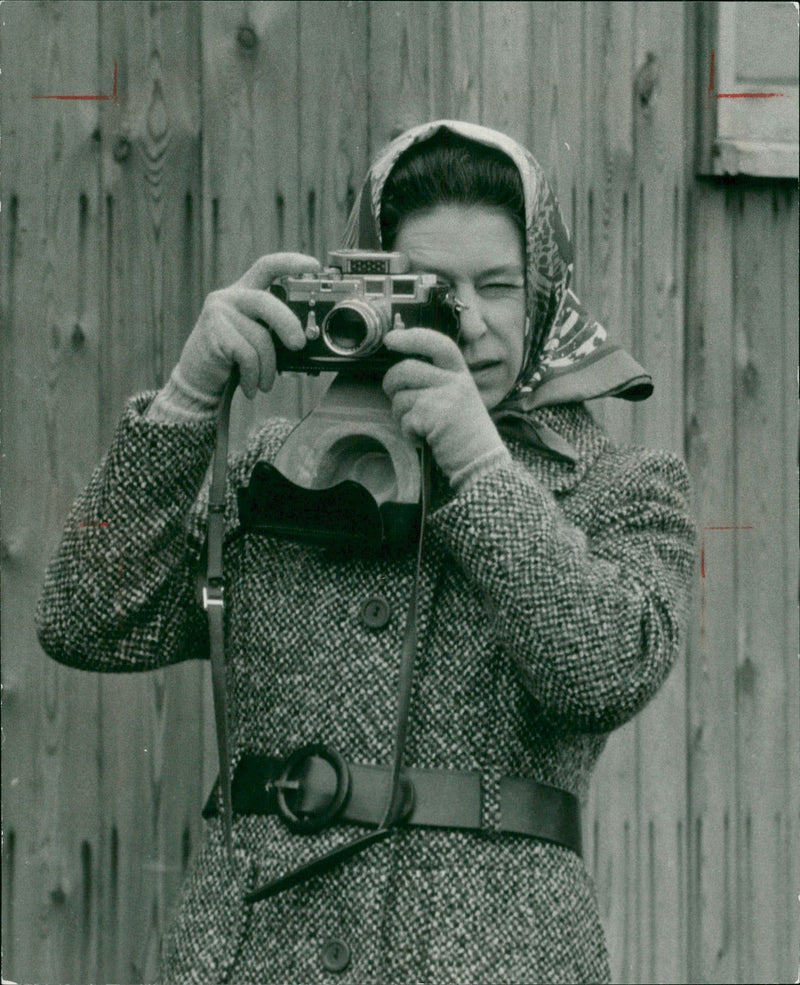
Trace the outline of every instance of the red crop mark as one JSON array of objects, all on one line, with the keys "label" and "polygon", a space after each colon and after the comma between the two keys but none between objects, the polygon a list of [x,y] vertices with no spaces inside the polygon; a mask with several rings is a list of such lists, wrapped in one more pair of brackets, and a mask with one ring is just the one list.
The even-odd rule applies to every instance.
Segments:
[{"label": "red crop mark", "polygon": [[104,101],[113,100],[116,104],[118,95],[117,84],[117,63],[115,60],[114,65],[113,90],[111,95],[35,95],[31,97],[35,99],[75,100],[83,101]]},{"label": "red crop mark", "polygon": [[780,92],[764,92],[734,93],[715,93],[714,89],[715,83],[715,50],[711,51],[710,69],[708,93],[716,98],[754,98],[758,99],[769,98],[783,97],[787,94]]},{"label": "red crop mark", "polygon": [[751,530],[756,529],[750,525],[720,525],[718,526],[709,526],[703,527],[703,532],[701,542],[700,562],[701,584],[701,648],[705,649],[705,636],[706,586],[705,545],[705,535],[706,531],[720,531]]},{"label": "red crop mark", "polygon": [[99,521],[97,522],[78,522],[76,527],[83,528],[108,528],[108,521]]}]

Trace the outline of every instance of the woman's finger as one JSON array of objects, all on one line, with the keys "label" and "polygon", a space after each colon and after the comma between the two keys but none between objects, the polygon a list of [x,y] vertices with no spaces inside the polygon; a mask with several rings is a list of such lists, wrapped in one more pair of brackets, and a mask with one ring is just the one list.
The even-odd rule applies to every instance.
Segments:
[{"label": "woman's finger", "polygon": [[391,402],[392,412],[396,420],[400,420],[413,409],[418,398],[418,392],[413,390],[401,390],[393,396]]},{"label": "woman's finger", "polygon": [[267,290],[248,289],[236,286],[228,292],[230,302],[242,313],[252,319],[259,320],[275,333],[288,348],[299,351],[306,343],[306,338],[300,321],[290,308]]},{"label": "woman's finger", "polygon": [[[257,355],[258,363],[258,372],[256,387],[264,392],[268,392],[273,386],[276,374],[276,358],[275,349],[271,333],[262,326],[236,309],[231,307],[229,315],[230,321],[239,333],[249,344]],[[252,396],[256,395],[254,386]]]},{"label": "woman's finger", "polygon": [[448,372],[430,363],[410,358],[395,364],[384,374],[382,386],[385,393],[390,399],[398,392],[404,390],[417,390],[446,384]]},{"label": "woman's finger", "polygon": [[430,360],[434,365],[446,370],[459,372],[468,370],[463,357],[456,343],[446,335],[433,329],[416,327],[404,329],[395,329],[388,332],[383,341],[390,350],[410,355],[422,356]]},{"label": "woman's finger", "polygon": [[257,349],[250,340],[243,324],[248,321],[244,316],[231,309],[221,321],[213,338],[209,356],[217,363],[230,369],[234,365],[238,367],[240,379],[240,387],[248,398],[254,397],[258,388],[261,374],[261,363]]},{"label": "woman's finger", "polygon": [[258,259],[248,271],[238,280],[234,286],[240,286],[247,289],[264,290],[278,277],[316,271],[320,268],[320,262],[313,257],[298,253],[287,252],[265,255]]}]

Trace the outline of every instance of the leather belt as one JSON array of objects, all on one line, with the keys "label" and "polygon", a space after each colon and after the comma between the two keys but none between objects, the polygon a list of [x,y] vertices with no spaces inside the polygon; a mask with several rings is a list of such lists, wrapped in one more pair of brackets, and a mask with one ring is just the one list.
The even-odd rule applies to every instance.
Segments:
[{"label": "leather belt", "polygon": [[[309,833],[342,821],[374,827],[381,823],[391,779],[391,767],[347,763],[326,745],[304,746],[287,759],[247,754],[241,759],[234,774],[232,796],[234,813],[243,814],[280,815],[292,830]],[[489,830],[482,822],[483,779],[480,773],[440,769],[408,768],[403,770],[403,798],[398,824],[470,831]],[[565,846],[580,856],[582,852],[579,798],[568,792],[525,777],[501,777],[499,785],[500,816],[498,825],[490,830],[526,835]],[[219,789],[215,784],[202,813],[206,819],[219,815]]]}]

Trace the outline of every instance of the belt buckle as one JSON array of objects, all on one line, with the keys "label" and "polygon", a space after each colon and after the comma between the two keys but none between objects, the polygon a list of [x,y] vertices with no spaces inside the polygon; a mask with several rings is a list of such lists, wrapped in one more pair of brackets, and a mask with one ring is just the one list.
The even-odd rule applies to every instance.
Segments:
[{"label": "belt buckle", "polygon": [[[343,757],[335,750],[325,744],[317,743],[302,746],[289,756],[283,764],[283,770],[278,779],[267,784],[268,789],[275,789],[278,813],[292,832],[308,834],[318,832],[331,823],[342,810],[349,796],[351,779],[349,769]],[[320,758],[331,766],[336,776],[336,788],[330,802],[320,810],[308,813],[298,813],[292,809],[287,800],[287,793],[293,791],[299,793],[302,782],[297,778],[298,769],[310,758]]]}]

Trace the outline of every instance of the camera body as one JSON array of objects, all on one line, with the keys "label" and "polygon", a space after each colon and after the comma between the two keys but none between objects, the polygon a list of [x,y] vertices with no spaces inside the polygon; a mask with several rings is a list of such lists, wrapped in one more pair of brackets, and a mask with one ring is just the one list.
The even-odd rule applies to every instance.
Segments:
[{"label": "camera body", "polygon": [[458,306],[448,285],[429,273],[408,273],[408,258],[402,253],[356,250],[340,250],[328,252],[328,266],[319,272],[279,278],[269,290],[298,316],[305,332],[306,345],[296,352],[284,346],[278,338],[274,338],[278,372],[296,371],[314,375],[329,371],[361,375],[378,375],[403,357],[388,350],[383,343],[384,335],[393,328],[424,327],[435,329],[456,339],[459,327]]}]

